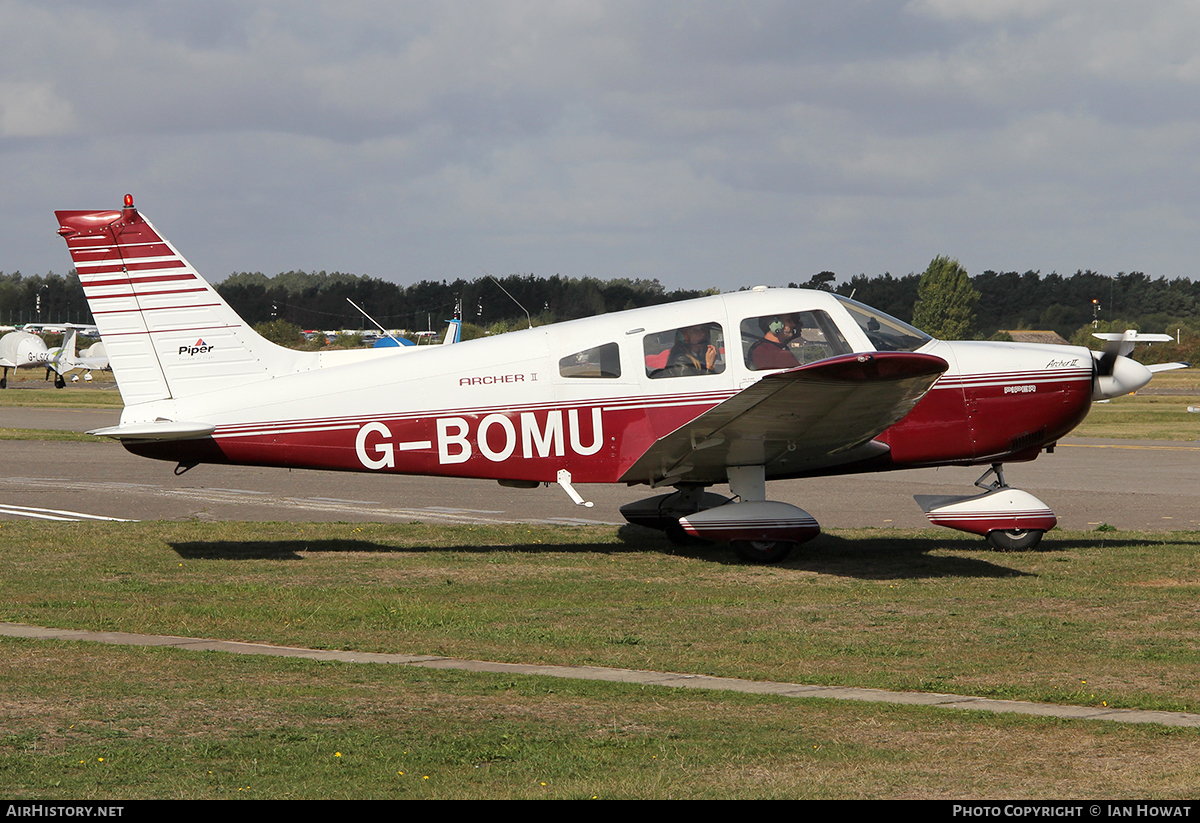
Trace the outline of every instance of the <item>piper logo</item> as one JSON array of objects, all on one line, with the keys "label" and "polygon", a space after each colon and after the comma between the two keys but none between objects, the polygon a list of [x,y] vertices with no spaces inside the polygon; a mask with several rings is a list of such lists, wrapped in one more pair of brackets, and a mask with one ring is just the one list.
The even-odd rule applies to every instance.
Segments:
[{"label": "piper logo", "polygon": [[178,352],[180,356],[186,354],[191,357],[201,354],[206,354],[212,352],[216,347],[205,343],[202,339],[198,339],[194,345],[183,345],[179,347]]}]

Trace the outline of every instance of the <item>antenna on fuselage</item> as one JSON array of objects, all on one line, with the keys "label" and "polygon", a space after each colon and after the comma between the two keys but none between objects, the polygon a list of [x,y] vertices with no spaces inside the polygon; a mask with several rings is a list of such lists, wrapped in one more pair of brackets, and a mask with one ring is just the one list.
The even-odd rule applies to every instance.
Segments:
[{"label": "antenna on fuselage", "polygon": [[527,320],[529,324],[529,328],[532,329],[532,323],[530,314],[526,308],[521,304],[488,272],[480,267],[480,270],[508,296],[527,316]]},{"label": "antenna on fuselage", "polygon": [[393,340],[399,345],[403,345],[387,330],[381,325],[363,309],[359,306],[350,298],[346,298],[348,302],[368,320],[374,324],[384,335]]}]

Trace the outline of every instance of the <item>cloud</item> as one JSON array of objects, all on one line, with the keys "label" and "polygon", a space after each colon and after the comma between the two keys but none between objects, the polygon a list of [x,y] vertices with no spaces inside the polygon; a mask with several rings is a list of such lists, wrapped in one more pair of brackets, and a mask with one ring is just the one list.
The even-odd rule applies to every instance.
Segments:
[{"label": "cloud", "polygon": [[[1196,241],[1184,228],[1200,214],[1195,158],[1200,156],[1200,11],[1188,2],[1077,0],[818,2],[590,2],[521,0],[421,3],[216,2],[204,4],[0,0],[0,147],[15,201],[0,228],[1,268],[46,269],[58,247],[38,232],[35,211],[111,204],[131,190],[145,209],[182,225],[188,253],[215,275],[236,269],[339,268],[400,277],[440,271],[468,275],[480,266],[662,277],[666,283],[737,287],[752,270],[756,282],[784,282],[828,268],[843,274],[908,271],[942,252],[985,267],[1069,268],[1103,248],[1087,265],[1147,268],[1171,276],[1195,273]],[[1121,251],[1123,245],[1154,257],[1132,262]]]},{"label": "cloud", "polygon": [[57,95],[50,83],[0,82],[0,137],[40,137],[70,133],[76,127],[76,119],[72,105]]}]

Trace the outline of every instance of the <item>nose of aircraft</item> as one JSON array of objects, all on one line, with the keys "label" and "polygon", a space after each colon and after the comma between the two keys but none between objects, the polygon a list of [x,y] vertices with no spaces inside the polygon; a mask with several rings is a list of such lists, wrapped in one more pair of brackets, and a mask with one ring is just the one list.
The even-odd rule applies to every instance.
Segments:
[{"label": "nose of aircraft", "polygon": [[1128,357],[1103,353],[1092,351],[1096,369],[1093,384],[1093,400],[1103,400],[1110,399],[1134,392],[1149,383],[1154,375],[1147,367]]}]

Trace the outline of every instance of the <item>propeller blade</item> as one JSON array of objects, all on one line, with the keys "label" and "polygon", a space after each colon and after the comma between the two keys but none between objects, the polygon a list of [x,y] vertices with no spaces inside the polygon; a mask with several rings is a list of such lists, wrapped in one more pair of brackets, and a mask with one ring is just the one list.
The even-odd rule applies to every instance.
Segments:
[{"label": "propeller blade", "polygon": [[1106,346],[1104,351],[1097,357],[1094,355],[1096,366],[1096,375],[1100,377],[1111,377],[1113,373],[1117,359],[1120,355],[1116,349],[1119,348],[1119,343],[1115,345],[1111,344]]}]

